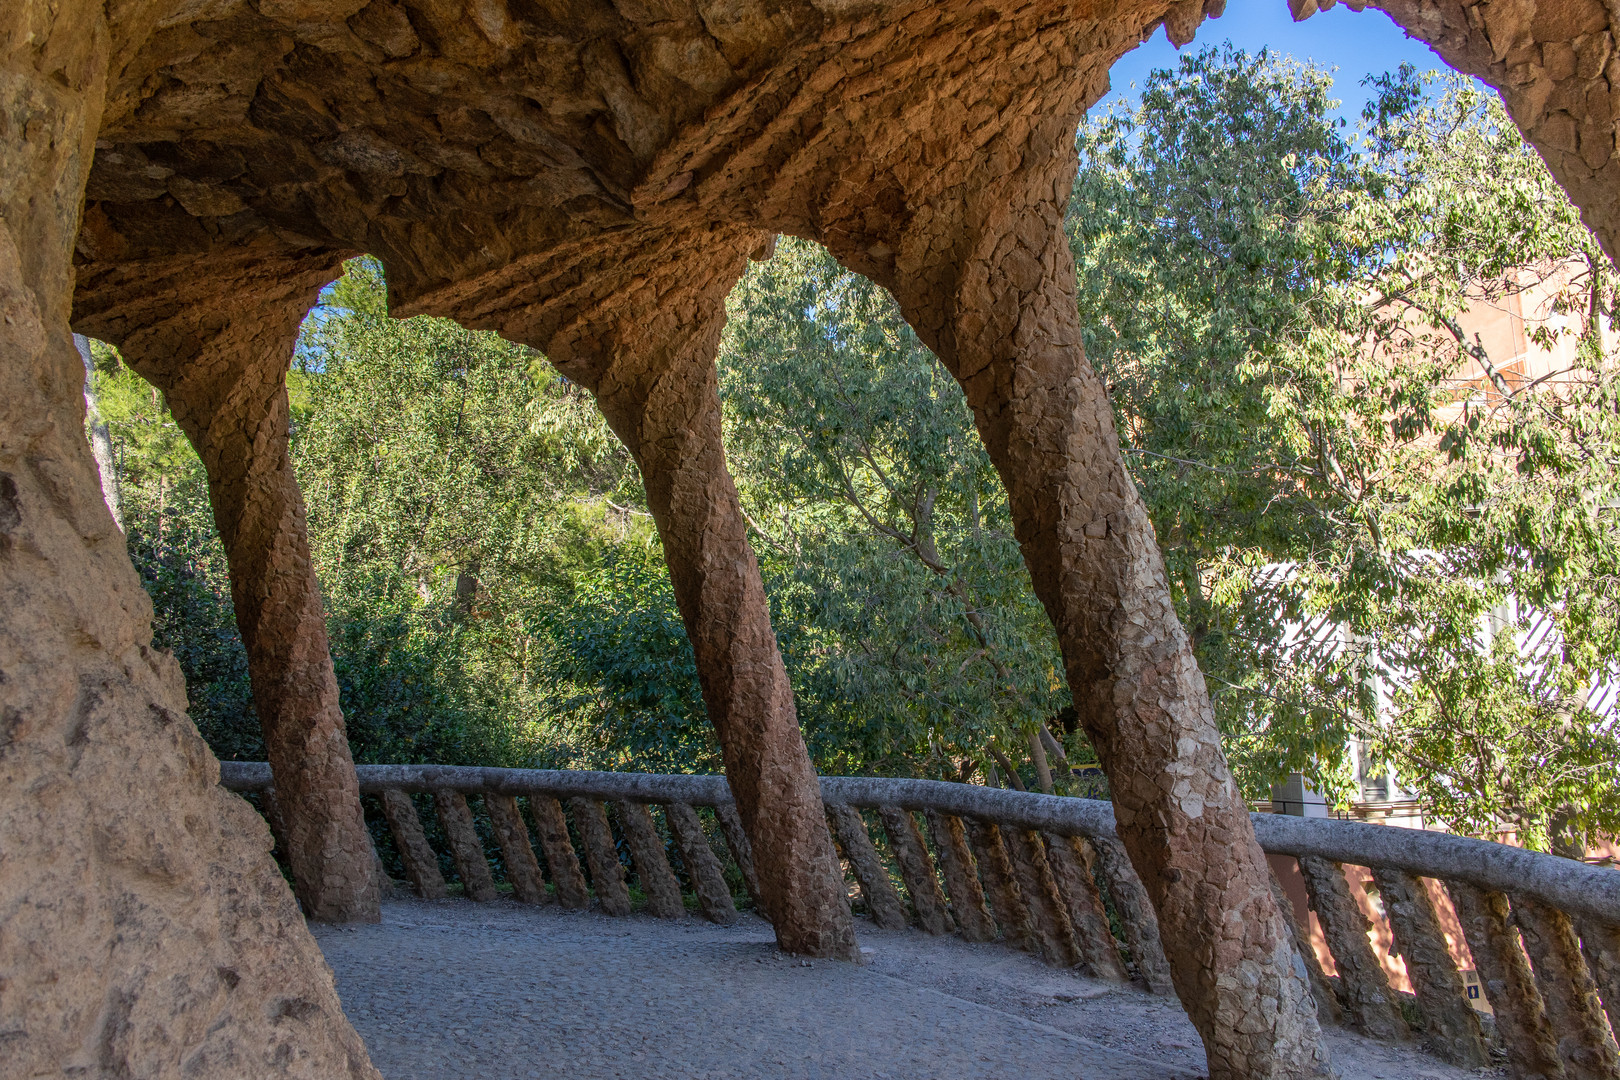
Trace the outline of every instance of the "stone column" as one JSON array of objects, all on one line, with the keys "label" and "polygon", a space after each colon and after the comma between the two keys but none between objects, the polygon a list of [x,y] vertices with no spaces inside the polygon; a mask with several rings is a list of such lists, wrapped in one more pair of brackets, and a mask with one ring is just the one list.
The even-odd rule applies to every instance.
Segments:
[{"label": "stone column", "polygon": [[724,299],[763,236],[735,229],[689,232],[647,251],[644,259],[592,268],[587,299],[570,298],[566,316],[529,314],[507,319],[505,333],[540,346],[565,375],[592,390],[610,426],[629,448],[641,471],[697,667],[708,717],[718,733],[729,783],[748,836],[765,907],[771,915],[779,945],[785,952],[854,960],[858,954],[838,866],[825,824],[818,780],[799,730],[792,691],[777,647],[758,565],[746,536],[746,522],[724,455],[715,355],[725,318]]},{"label": "stone column", "polygon": [[300,324],[322,287],[340,271],[341,253],[318,250],[302,255],[243,252],[217,257],[193,268],[176,261],[104,271],[91,266],[75,316],[76,326],[117,343],[126,362],[164,392],[168,407],[206,467],[215,521],[228,557],[236,620],[246,649],[254,699],[288,832],[290,864],[297,893],[313,919],[328,922],[377,921],[378,892],[328,644],[320,591],[309,553],[304,506],[290,460],[289,409],[285,382]]},{"label": "stone column", "polygon": [[[985,149],[995,167],[915,210],[899,240],[891,268],[877,267],[912,325],[961,383],[990,456],[1008,490],[1015,530],[1037,593],[1056,629],[1076,707],[1112,784],[1119,834],[1158,914],[1176,989],[1205,1042],[1211,1077],[1326,1076],[1329,1070],[1309,989],[1293,968],[1291,936],[1270,892],[1267,867],[1222,751],[1211,705],[1187,635],[1177,620],[1151,523],[1122,459],[1108,395],[1082,351],[1071,256],[1061,222],[1075,167],[1069,128],[1057,117],[1024,145]],[[834,250],[856,269],[873,269],[872,249],[841,249],[835,237]]]},{"label": "stone column", "polygon": [[218,764],[186,715],[184,683],[174,657],[151,648],[151,606],[105,503],[84,429],[83,366],[69,333],[75,235],[112,55],[127,57],[163,12],[143,0],[111,6],[79,0],[21,0],[0,6],[0,596],[0,694],[4,751],[0,756],[0,905],[6,928],[0,936],[0,1015],[6,1075],[178,1076],[187,1070],[258,1077],[286,1073],[290,1061],[310,1076],[379,1077],[340,1008],[331,975],[270,855],[271,832],[246,801],[218,786]]}]

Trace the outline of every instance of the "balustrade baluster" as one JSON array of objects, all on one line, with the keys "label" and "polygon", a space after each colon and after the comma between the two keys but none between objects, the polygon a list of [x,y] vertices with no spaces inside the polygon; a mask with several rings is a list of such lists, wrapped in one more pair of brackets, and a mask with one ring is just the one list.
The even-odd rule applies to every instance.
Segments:
[{"label": "balustrade baluster", "polygon": [[666,848],[646,804],[619,800],[614,804],[630,850],[633,866],[642,889],[647,898],[648,910],[658,918],[677,919],[684,917],[685,909],[678,880],[669,864]]},{"label": "balustrade baluster", "polygon": [[887,834],[920,927],[929,933],[939,935],[951,933],[954,927],[925,842],[915,819],[910,812],[894,806],[883,806],[877,811]]},{"label": "balustrade baluster", "polygon": [[557,903],[564,908],[574,910],[586,908],[589,904],[589,891],[568,831],[566,818],[558,799],[543,795],[532,795],[528,798],[531,819],[540,842],[555,891]]},{"label": "balustrade baluster", "polygon": [[1080,837],[1046,833],[1044,837],[1048,861],[1066,907],[1088,973],[1091,977],[1106,981],[1123,982],[1127,976],[1116,941],[1109,926],[1106,911],[1092,873],[1092,852]]},{"label": "balustrade baluster", "polygon": [[1395,949],[1402,957],[1425,1022],[1424,1041],[1451,1063],[1465,1069],[1481,1068],[1491,1063],[1477,1015],[1467,1003],[1464,986],[1444,939],[1427,889],[1421,881],[1396,868],[1372,867],[1374,881],[1379,890],[1392,931]]},{"label": "balustrade baluster", "polygon": [[957,817],[930,809],[924,812],[939,855],[939,862],[946,882],[951,912],[959,929],[966,940],[974,942],[994,941],[996,934],[995,923],[987,906],[962,820]]},{"label": "balustrade baluster", "polygon": [[724,838],[743,879],[745,888],[760,915],[768,920],[770,916],[764,903],[752,857],[751,844],[734,804],[722,804],[715,808]]},{"label": "balustrade baluster", "polygon": [[577,797],[570,800],[575,825],[584,847],[594,892],[603,913],[612,916],[628,916],[631,910],[623,866],[619,858],[603,804],[595,800]]},{"label": "balustrade baluster", "polygon": [[1386,974],[1372,948],[1367,935],[1372,925],[1351,894],[1340,865],[1321,858],[1306,856],[1299,860],[1312,908],[1316,912],[1339,972],[1344,1005],[1351,1022],[1366,1035],[1391,1040],[1404,1039],[1410,1031],[1398,1008]]},{"label": "balustrade baluster", "polygon": [[1082,956],[1064,903],[1055,881],[1038,832],[1006,825],[1001,831],[1026,907],[1030,914],[1040,954],[1047,963],[1059,967],[1076,967],[1082,962]]},{"label": "balustrade baluster", "polygon": [[1563,1074],[1558,1048],[1535,979],[1516,932],[1507,895],[1481,890],[1460,881],[1446,882],[1484,993],[1493,1012],[1496,1031],[1507,1053],[1513,1076],[1526,1080],[1555,1080]]},{"label": "balustrade baluster", "polygon": [[1337,990],[1328,979],[1307,933],[1275,872],[1268,867],[1270,884],[1274,900],[1290,929],[1296,953],[1300,958],[1316,1001],[1319,1023],[1340,1023],[1343,1013]]},{"label": "balustrade baluster", "polygon": [[1092,837],[1090,842],[1098,857],[1133,960],[1149,992],[1167,995],[1175,994],[1168,961],[1165,955],[1156,914],[1122,844],[1112,838]]},{"label": "balustrade baluster", "polygon": [[435,808],[468,899],[483,902],[494,900],[498,895],[482,843],[477,833],[472,813],[465,798],[460,792],[450,789],[440,789],[434,793]]},{"label": "balustrade baluster", "polygon": [[908,923],[901,900],[872,842],[864,821],[857,810],[845,804],[831,804],[825,807],[836,838],[854,872],[869,914],[877,927],[884,929],[904,929]]},{"label": "balustrade baluster", "polygon": [[725,881],[722,868],[709,843],[701,822],[693,807],[683,803],[671,803],[664,806],[665,817],[703,913],[712,922],[728,926],[736,921],[737,914],[730,891]]},{"label": "balustrade baluster", "polygon": [[1620,1077],[1620,1062],[1609,1033],[1594,980],[1581,953],[1579,941],[1570,918],[1564,912],[1526,897],[1513,897],[1512,909],[1540,991],[1549,1024],[1557,1039],[1557,1047],[1567,1080],[1615,1080]]},{"label": "balustrade baluster", "polygon": [[1021,950],[1033,952],[1038,950],[1038,943],[1028,910],[1022,897],[998,827],[995,823],[974,819],[967,823],[969,840],[974,852],[991,910],[1006,943]]},{"label": "balustrade baluster", "polygon": [[446,885],[439,867],[437,857],[427,840],[413,801],[407,793],[396,789],[386,789],[381,793],[380,800],[408,879],[419,897],[426,899],[443,899],[447,894]]},{"label": "balustrade baluster", "polygon": [[545,888],[540,869],[515,798],[509,795],[491,794],[486,793],[483,798],[503,853],[507,877],[513,888],[514,897],[521,902],[539,904],[546,903],[550,896]]},{"label": "balustrade baluster", "polygon": [[1582,948],[1608,1018],[1612,1035],[1620,1042],[1620,927],[1606,924],[1590,918],[1576,920]]}]

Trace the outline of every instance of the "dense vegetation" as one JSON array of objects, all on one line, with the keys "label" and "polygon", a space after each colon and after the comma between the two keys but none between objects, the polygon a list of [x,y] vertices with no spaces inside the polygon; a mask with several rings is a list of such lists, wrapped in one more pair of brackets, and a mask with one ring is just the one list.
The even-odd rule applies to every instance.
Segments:
[{"label": "dense vegetation", "polygon": [[[1461,82],[1398,72],[1382,79],[1359,129],[1334,119],[1327,74],[1272,57],[1206,50],[1149,79],[1140,101],[1087,122],[1069,220],[1087,352],[1111,385],[1126,457],[1146,498],[1242,784],[1256,798],[1293,769],[1340,802],[1352,795],[1347,748],[1359,738],[1446,822],[1473,831],[1508,823],[1539,844],[1554,819],[1573,829],[1620,826],[1620,741],[1585,698],[1620,653],[1620,405],[1604,340],[1616,304],[1614,270],[1496,102]],[[717,769],[719,759],[636,470],[585,395],[531,350],[436,319],[389,320],[379,266],[357,259],[308,321],[293,369],[294,449],[356,758],[687,771]],[[809,244],[785,238],[734,290],[720,361],[729,449],[811,752],[822,771],[968,778],[980,770],[1033,786],[1056,748],[1077,765],[1092,759],[1071,713],[1056,645],[1012,539],[1004,495],[956,385],[904,324],[888,295]],[[117,444],[131,551],[156,603],[158,640],[181,658],[198,724],[221,757],[262,756],[201,469],[152,390],[101,350],[97,394]],[[1572,313],[1577,364],[1539,387],[1512,381],[1456,320],[1467,304],[1500,302],[1512,283],[1556,272],[1557,310]],[[1527,664],[1521,640],[1534,611],[1557,627]]]}]

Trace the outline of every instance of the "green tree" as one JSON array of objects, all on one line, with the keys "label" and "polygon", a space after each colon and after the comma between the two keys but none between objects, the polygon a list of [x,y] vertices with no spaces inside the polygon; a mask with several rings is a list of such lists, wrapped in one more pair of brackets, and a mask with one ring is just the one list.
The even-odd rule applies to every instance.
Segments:
[{"label": "green tree", "polygon": [[1036,733],[1058,713],[1067,697],[1054,636],[1033,592],[1011,529],[1006,501],[958,385],[910,331],[887,292],[840,267],[817,245],[784,238],[770,261],[755,265],[733,291],[720,355],[728,447],[768,580],[778,627],[813,755],[825,770],[957,776],[999,753],[1004,761],[1023,760]]},{"label": "green tree", "polygon": [[[1356,143],[1331,118],[1326,73],[1228,49],[1183,58],[1178,71],[1154,73],[1138,109],[1108,116],[1080,132],[1082,162],[1070,221],[1088,349],[1113,386],[1124,447],[1154,518],[1241,782],[1256,797],[1294,768],[1338,800],[1350,795],[1345,748],[1359,736],[1449,825],[1476,832],[1511,823],[1530,843],[1545,844],[1549,820],[1612,830],[1620,803],[1613,724],[1588,710],[1584,695],[1615,656],[1616,464],[1620,440],[1606,339],[1614,305],[1612,270],[1541,163],[1490,96],[1465,81],[1399,72],[1379,80]],[[1513,381],[1506,362],[1460,329],[1467,306],[1495,303],[1537,281],[1553,286],[1555,312],[1579,317],[1537,332],[1547,346],[1561,333],[1578,339],[1570,369],[1539,385]]]},{"label": "green tree", "polygon": [[1321,348],[1322,328],[1343,323],[1343,295],[1365,258],[1346,227],[1350,201],[1363,169],[1332,110],[1329,73],[1266,53],[1253,56],[1225,47],[1184,56],[1175,71],[1153,71],[1138,102],[1087,122],[1078,133],[1080,165],[1067,218],[1087,353],[1110,387],[1124,451],[1152,517],[1180,612],[1208,681],[1236,772],[1251,797],[1266,797],[1273,780],[1299,769],[1332,795],[1348,790],[1348,739],[1361,710],[1356,679],[1337,667],[1315,678],[1287,644],[1287,623],[1312,617],[1306,583],[1282,569],[1341,549],[1346,535],[1337,499],[1323,476],[1320,435],[1340,423],[1347,404],[1330,358]]}]

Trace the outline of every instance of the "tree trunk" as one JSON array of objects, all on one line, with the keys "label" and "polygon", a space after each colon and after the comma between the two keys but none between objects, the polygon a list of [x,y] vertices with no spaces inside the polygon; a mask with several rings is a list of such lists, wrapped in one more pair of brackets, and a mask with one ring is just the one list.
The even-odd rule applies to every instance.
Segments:
[{"label": "tree trunk", "polygon": [[1123,462],[1108,395],[1083,354],[1074,290],[1074,270],[1061,220],[1075,165],[1067,135],[1058,136],[1045,159],[1036,145],[1021,149],[1024,171],[997,183],[969,184],[914,218],[899,247],[890,284],[907,318],[962,384],[990,456],[1007,487],[1015,529],[1037,593],[1056,628],[1075,705],[1112,784],[1119,834],[1157,910],[1178,993],[1205,1041],[1211,1077],[1325,1077],[1329,1070],[1309,989],[1293,968],[1290,935],[1271,895],[1266,864],[1224,757],[1205,686],[1186,635],[1177,620],[1150,520]]},{"label": "tree trunk", "polygon": [[564,374],[592,390],[609,424],[629,448],[640,469],[698,671],[708,716],[718,735],[730,785],[749,838],[761,893],[783,952],[856,960],[854,934],[837,861],[825,825],[818,781],[798,726],[791,688],[778,650],[757,562],[746,538],[746,522],[724,456],[715,354],[725,319],[724,299],[762,237],[747,231],[703,232],[678,237],[670,247],[648,252],[645,260],[598,270],[589,299],[573,300],[566,314],[525,312],[506,322],[508,335],[538,343]]},{"label": "tree trunk", "polygon": [[83,361],[85,370],[84,398],[87,416],[87,432],[96,465],[104,501],[113,520],[121,532],[124,528],[120,484],[113,453],[108,425],[100,416],[94,386],[94,365],[89,340],[84,335],[74,334],[73,339]]},{"label": "tree trunk", "polygon": [[337,273],[341,254],[323,251],[301,259],[244,256],[236,274],[217,266],[206,281],[193,280],[182,267],[166,275],[161,268],[129,268],[123,291],[106,285],[95,294],[109,309],[75,314],[78,322],[119,345],[125,361],[164,392],[168,407],[206,467],[215,521],[228,557],[236,620],[246,649],[254,699],[287,828],[294,887],[312,919],[328,922],[377,921],[379,896],[328,644],[320,591],[308,550],[304,506],[290,462],[289,407],[285,381],[300,323],[322,287]]}]

